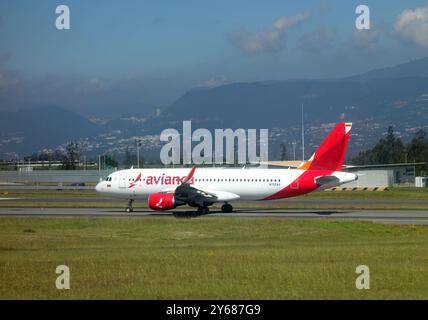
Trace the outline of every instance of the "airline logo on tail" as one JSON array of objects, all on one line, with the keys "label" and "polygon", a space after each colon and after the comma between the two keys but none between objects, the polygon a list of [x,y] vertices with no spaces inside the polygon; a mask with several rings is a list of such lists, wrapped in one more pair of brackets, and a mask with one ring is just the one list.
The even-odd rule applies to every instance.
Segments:
[{"label": "airline logo on tail", "polygon": [[306,170],[324,170],[341,171],[344,160],[351,129],[352,127],[352,123],[338,123],[333,130],[307,162],[305,162],[299,166],[299,169]]},{"label": "airline logo on tail", "polygon": [[308,161],[304,163],[299,167],[303,172],[289,185],[278,192],[264,199],[265,200],[272,200],[301,195],[315,190],[320,187],[321,180],[320,178],[324,176],[328,177],[336,171],[341,171],[343,164],[352,125],[351,123],[338,123],[312,156]]}]

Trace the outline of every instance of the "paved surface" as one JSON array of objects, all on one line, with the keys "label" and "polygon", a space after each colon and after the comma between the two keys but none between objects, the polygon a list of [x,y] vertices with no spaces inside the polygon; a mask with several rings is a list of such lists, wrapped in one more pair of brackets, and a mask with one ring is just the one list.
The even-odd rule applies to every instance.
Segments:
[{"label": "paved surface", "polygon": [[[428,225],[428,212],[407,210],[307,210],[264,209],[237,209],[232,213],[222,213],[218,210],[213,210],[210,215],[203,216],[203,218],[224,217],[249,217],[253,218],[272,217],[290,219],[319,219],[350,220],[373,221],[385,223],[410,224],[415,224]],[[98,217],[102,216],[111,217],[134,217],[139,218],[160,216],[161,217],[189,217],[196,212],[183,209],[179,209],[169,212],[155,212],[148,209],[136,209],[132,214],[128,214],[120,209],[103,209],[79,208],[0,208],[0,216],[31,216],[46,217],[50,216],[93,217]]]},{"label": "paved surface", "polygon": [[[414,206],[426,206],[428,209],[428,199],[352,199],[324,199],[299,197],[301,198],[289,198],[272,202],[272,204],[284,204],[285,207],[296,205],[322,205],[327,206],[331,205],[333,207],[337,205],[347,205],[351,206],[370,205],[374,205],[387,207],[392,204],[399,204],[404,207],[407,206],[411,207]],[[126,205],[126,200],[98,196],[88,197],[86,196],[80,197],[62,196],[60,195],[53,197],[33,197],[9,198],[6,196],[0,197],[0,200],[14,200],[18,199],[22,202],[97,202],[109,202],[113,203],[122,202]],[[248,202],[242,201],[242,203],[251,204],[256,202]]]}]

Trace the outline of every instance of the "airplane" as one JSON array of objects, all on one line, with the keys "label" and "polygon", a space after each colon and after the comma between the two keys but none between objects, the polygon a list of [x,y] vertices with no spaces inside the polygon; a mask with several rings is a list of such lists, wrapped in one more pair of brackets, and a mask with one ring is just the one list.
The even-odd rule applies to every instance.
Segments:
[{"label": "airplane", "polygon": [[232,212],[233,208],[230,203],[237,200],[274,200],[297,196],[338,186],[342,184],[357,180],[358,176],[352,173],[341,171],[343,164],[352,124],[342,122],[337,124],[308,161],[303,163],[295,169],[251,168],[197,168],[193,166],[189,172],[187,168],[171,169],[129,169],[116,171],[97,184],[95,188],[98,193],[109,196],[128,200],[127,213],[133,212],[133,201],[138,200],[147,200],[150,208],[157,211],[170,210],[182,205],[187,205],[197,208],[197,214],[209,214],[209,207],[215,203],[222,203],[221,212]]}]

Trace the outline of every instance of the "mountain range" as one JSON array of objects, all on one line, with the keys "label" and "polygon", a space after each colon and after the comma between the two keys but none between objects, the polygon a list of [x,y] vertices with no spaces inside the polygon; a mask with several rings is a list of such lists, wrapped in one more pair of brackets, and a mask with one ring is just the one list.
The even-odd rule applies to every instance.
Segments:
[{"label": "mountain range", "polygon": [[394,125],[395,130],[404,140],[408,140],[418,128],[428,129],[428,57],[391,67],[373,70],[362,74],[344,78],[333,79],[269,81],[246,83],[233,83],[211,88],[201,87],[195,88],[186,93],[159,114],[153,111],[148,114],[141,114],[137,105],[126,108],[126,117],[122,108],[110,109],[105,121],[94,122],[72,111],[50,106],[36,109],[0,113],[0,158],[5,158],[8,154],[15,153],[21,155],[49,147],[53,147],[71,139],[90,139],[92,145],[99,144],[99,149],[91,148],[92,152],[114,151],[118,143],[132,143],[131,137],[158,134],[165,128],[175,128],[181,130],[183,120],[192,120],[192,128],[256,128],[268,128],[271,133],[270,148],[273,158],[278,154],[279,143],[300,142],[301,107],[303,106],[309,154],[320,142],[334,122],[347,121],[354,123],[353,135],[350,141],[353,154],[372,145],[387,131],[388,125]]}]

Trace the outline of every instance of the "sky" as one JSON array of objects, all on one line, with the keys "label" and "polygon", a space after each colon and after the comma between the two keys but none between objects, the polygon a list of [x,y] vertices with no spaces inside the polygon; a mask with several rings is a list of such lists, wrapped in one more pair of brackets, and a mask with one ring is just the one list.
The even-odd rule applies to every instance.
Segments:
[{"label": "sky", "polygon": [[[306,78],[326,78],[348,76],[428,56],[428,2],[412,0],[335,1],[331,0],[285,1],[230,0],[226,1],[162,1],[115,1],[111,0],[71,1],[1,0],[0,5],[0,110],[7,110],[53,104],[73,109],[97,107],[105,105],[136,104],[166,107],[191,88],[199,86],[215,86],[233,82],[244,82]],[[370,30],[356,30],[356,7],[363,4],[370,8]],[[58,30],[55,25],[58,15],[54,12],[58,5],[67,5],[70,10],[70,30]]]}]

